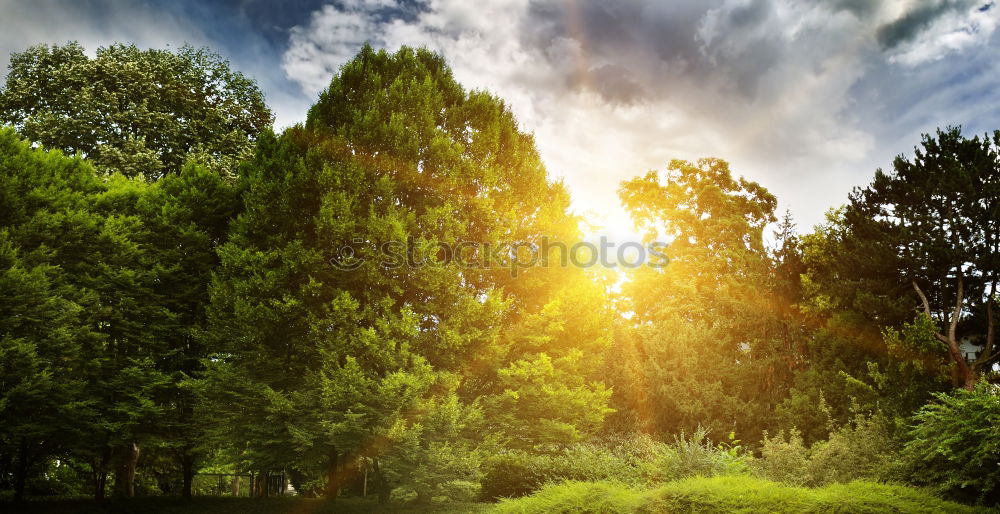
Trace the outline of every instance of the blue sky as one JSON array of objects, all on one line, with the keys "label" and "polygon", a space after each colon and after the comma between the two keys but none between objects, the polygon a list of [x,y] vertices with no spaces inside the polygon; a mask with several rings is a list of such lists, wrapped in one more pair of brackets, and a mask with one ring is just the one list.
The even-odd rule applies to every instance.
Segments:
[{"label": "blue sky", "polygon": [[0,0],[0,74],[5,74],[8,53],[36,44],[77,40],[90,50],[115,42],[133,42],[142,47],[209,46],[259,82],[277,116],[279,127],[303,120],[307,107],[335,72],[366,40],[377,47],[426,46],[443,54],[466,86],[491,90],[508,101],[525,129],[533,131],[549,171],[569,184],[578,209],[609,225],[610,233],[626,233],[626,216],[616,207],[619,181],[665,166],[671,158],[720,157],[729,160],[735,173],[757,180],[777,195],[782,209],[791,209],[803,231],[822,220],[823,212],[844,202],[851,188],[867,182],[877,167],[887,167],[898,153],[911,153],[921,134],[949,125],[962,125],[968,134],[1000,129],[1000,60],[999,9],[989,0],[632,0],[628,1],[454,0],[306,0],[140,1],[108,0]]}]

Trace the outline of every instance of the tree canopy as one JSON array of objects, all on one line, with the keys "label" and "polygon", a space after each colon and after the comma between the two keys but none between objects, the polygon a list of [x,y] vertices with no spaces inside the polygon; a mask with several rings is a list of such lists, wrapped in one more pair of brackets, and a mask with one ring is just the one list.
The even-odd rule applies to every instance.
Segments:
[{"label": "tree canopy", "polygon": [[195,156],[206,162],[217,162],[222,169],[231,172],[237,162],[251,154],[257,133],[271,125],[273,118],[256,83],[230,67],[224,59],[208,50],[184,46],[175,51],[150,49],[142,50],[133,45],[116,44],[98,49],[94,58],[89,58],[80,44],[73,42],[64,45],[38,45],[11,56],[6,83],[0,91],[0,123],[13,125],[25,137],[50,149],[59,149],[69,154],[80,152],[101,171],[153,178],[179,172],[189,157]]}]

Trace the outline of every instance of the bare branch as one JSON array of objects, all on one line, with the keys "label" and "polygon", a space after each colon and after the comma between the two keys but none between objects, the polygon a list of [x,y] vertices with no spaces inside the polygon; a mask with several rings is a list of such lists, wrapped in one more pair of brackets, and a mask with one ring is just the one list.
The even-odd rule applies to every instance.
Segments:
[{"label": "bare branch", "polygon": [[911,282],[914,289],[918,295],[920,297],[925,314],[930,318],[931,314],[928,300],[926,296],[914,278]]},{"label": "bare branch", "polygon": [[993,352],[995,337],[995,324],[993,311],[995,302],[997,281],[996,281],[995,277],[991,284],[991,289],[987,303],[987,335],[982,358],[987,359],[991,357]]},{"label": "bare branch", "polygon": [[956,336],[956,331],[961,312],[963,297],[963,277],[959,268],[958,276],[956,304],[950,321],[948,336],[952,341],[957,341]]}]

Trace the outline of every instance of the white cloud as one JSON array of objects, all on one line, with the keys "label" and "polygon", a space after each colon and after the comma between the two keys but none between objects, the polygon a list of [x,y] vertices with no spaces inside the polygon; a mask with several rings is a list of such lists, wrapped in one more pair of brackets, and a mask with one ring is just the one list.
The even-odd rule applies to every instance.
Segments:
[{"label": "white cloud", "polygon": [[3,23],[0,32],[0,78],[5,77],[10,53],[23,51],[32,45],[41,43],[62,44],[75,40],[92,54],[100,47],[117,42],[134,42],[137,46],[163,48],[170,46],[177,47],[185,43],[200,46],[208,44],[208,39],[204,33],[186,20],[153,8],[119,0],[107,0],[88,5],[81,2],[50,0],[27,2],[15,0],[0,0],[0,11],[5,19],[16,21]]},{"label": "white cloud", "polygon": [[[384,9],[396,4],[355,2],[339,9],[329,5],[313,14],[310,24],[294,29],[284,59],[284,71],[310,94],[316,94],[365,41],[393,51],[401,45],[424,46],[443,54],[464,86],[491,90],[509,102],[525,129],[532,130],[550,172],[567,181],[581,210],[619,205],[616,192],[619,182],[664,165],[672,158],[721,157],[731,161],[734,171],[764,184],[807,226],[820,221],[826,208],[843,203],[850,188],[867,181],[877,165],[886,165],[901,148],[899,136],[934,130],[893,100],[903,96],[919,99],[919,84],[899,83],[901,73],[947,54],[987,47],[995,27],[995,10],[941,9],[921,19],[926,24],[907,28],[906,39],[888,50],[879,45],[878,31],[922,6],[916,3],[851,1],[737,0],[664,4],[652,1],[611,4],[598,1],[552,2],[430,0],[424,10],[405,19],[386,16]],[[958,99],[947,97],[918,109],[940,124],[942,112]],[[612,212],[607,221],[624,225],[625,213]],[[910,116],[911,125],[901,126],[903,114]]]}]

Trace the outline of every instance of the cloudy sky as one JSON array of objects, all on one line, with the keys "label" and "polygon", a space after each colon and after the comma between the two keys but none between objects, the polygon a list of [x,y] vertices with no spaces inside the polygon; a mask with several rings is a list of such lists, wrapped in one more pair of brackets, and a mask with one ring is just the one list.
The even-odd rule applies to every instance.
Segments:
[{"label": "cloudy sky", "polygon": [[730,161],[734,172],[760,182],[777,195],[782,209],[791,209],[803,232],[821,220],[825,211],[844,202],[851,188],[866,182],[877,167],[887,167],[896,154],[911,153],[921,134],[949,125],[961,125],[968,134],[1000,129],[1000,7],[989,0],[580,0],[572,1],[472,0],[223,0],[214,2],[191,0],[0,0],[0,73],[5,74],[8,54],[38,43],[76,40],[89,49],[121,40],[147,47],[210,46],[259,82],[282,127],[303,120],[308,106],[337,70],[366,41],[377,47],[424,46],[444,54],[465,86],[491,90],[508,101],[524,128],[535,133],[539,149],[551,173],[567,182],[581,211],[593,210],[615,231],[626,223],[615,194],[620,181],[663,166],[672,158],[720,157]]}]

